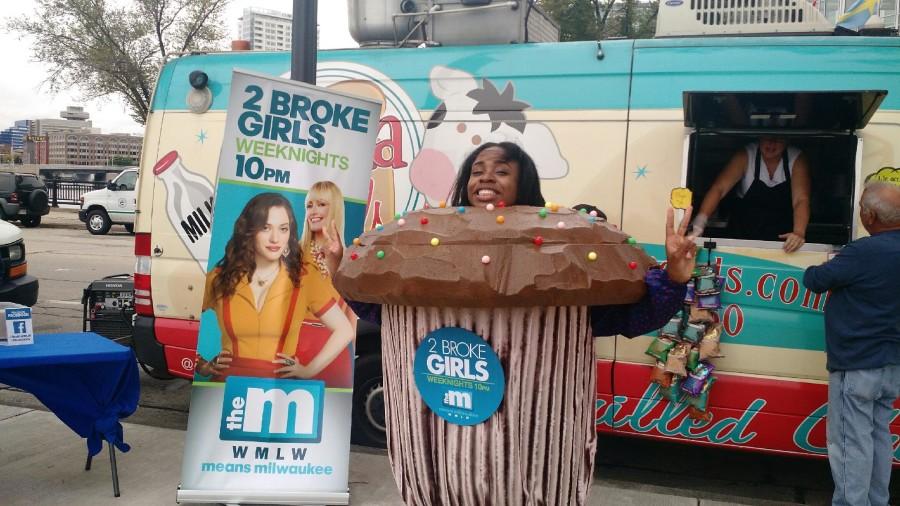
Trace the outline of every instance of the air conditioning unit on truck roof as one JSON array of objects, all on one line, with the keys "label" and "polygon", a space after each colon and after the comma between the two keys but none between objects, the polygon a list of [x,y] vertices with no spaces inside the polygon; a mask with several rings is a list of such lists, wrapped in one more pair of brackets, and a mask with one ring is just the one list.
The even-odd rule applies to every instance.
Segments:
[{"label": "air conditioning unit on truck roof", "polygon": [[820,9],[820,0],[661,0],[659,8],[656,37],[678,37],[691,36],[769,34],[830,34],[834,32],[835,27]]},{"label": "air conditioning unit on truck roof", "polygon": [[351,35],[363,47],[413,47],[421,44],[447,46],[520,43],[529,42],[554,42],[559,40],[559,27],[537,4],[536,0],[349,0],[349,26]]}]

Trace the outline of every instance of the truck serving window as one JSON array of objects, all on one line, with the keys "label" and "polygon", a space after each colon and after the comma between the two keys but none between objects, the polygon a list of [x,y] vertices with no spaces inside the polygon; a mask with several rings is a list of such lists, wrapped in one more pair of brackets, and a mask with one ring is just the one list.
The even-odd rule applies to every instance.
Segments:
[{"label": "truck serving window", "polygon": [[[852,232],[855,186],[859,172],[857,153],[860,145],[855,131],[865,126],[887,93],[882,91],[850,91],[841,92],[686,92],[684,96],[685,125],[691,128],[685,167],[686,186],[693,191],[693,206],[697,211],[713,183],[729,162],[735,153],[758,141],[761,136],[773,136],[785,139],[792,153],[799,149],[808,162],[810,178],[810,220],[806,232],[806,244],[844,245],[851,240]],[[754,236],[754,232],[734,225],[740,219],[740,180],[723,198],[709,220],[704,233],[708,237],[747,240],[771,240],[770,238]],[[755,160],[748,155],[748,172],[755,170]],[[762,192],[769,199],[770,192]]]}]

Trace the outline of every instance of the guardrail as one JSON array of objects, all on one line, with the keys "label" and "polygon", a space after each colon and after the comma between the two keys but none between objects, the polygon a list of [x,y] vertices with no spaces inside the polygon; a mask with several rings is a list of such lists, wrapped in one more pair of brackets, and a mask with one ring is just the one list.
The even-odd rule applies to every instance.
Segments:
[{"label": "guardrail", "polygon": [[48,188],[49,198],[52,207],[59,207],[59,204],[66,204],[79,205],[81,196],[90,191],[105,188],[107,184],[106,182],[93,182],[71,181],[56,179],[47,179],[46,182]]}]

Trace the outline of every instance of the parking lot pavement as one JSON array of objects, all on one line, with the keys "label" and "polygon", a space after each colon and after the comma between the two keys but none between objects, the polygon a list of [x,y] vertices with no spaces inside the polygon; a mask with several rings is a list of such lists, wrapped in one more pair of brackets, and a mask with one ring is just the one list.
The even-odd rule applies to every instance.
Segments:
[{"label": "parking lot pavement", "polygon": [[40,228],[63,229],[84,229],[85,225],[78,218],[78,208],[73,206],[66,206],[68,207],[51,208],[50,213],[42,218]]},{"label": "parking lot pavement", "polygon": [[[185,431],[127,423],[123,423],[125,439],[133,448],[127,453],[116,452],[122,496],[117,499],[113,497],[107,448],[94,459],[91,471],[84,471],[86,444],[52,414],[41,410],[0,405],[0,472],[4,505],[82,505],[158,505],[175,504],[175,492],[180,480],[181,463]],[[596,477],[587,503],[592,506],[625,505],[720,506],[734,504],[783,505],[792,503],[755,499],[751,501],[725,494],[697,493],[688,487],[665,487],[642,484],[625,480]],[[349,485],[352,504],[371,505],[398,505],[402,503],[395,487],[386,451],[355,447],[351,453]]]}]

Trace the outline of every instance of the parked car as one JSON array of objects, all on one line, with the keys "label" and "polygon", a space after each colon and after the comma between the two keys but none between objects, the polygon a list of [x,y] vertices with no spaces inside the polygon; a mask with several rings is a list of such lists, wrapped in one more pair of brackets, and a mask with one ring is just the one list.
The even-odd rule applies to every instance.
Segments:
[{"label": "parked car", "polygon": [[39,283],[37,278],[27,274],[27,268],[26,253],[21,230],[13,224],[0,221],[0,301],[11,302],[28,306],[32,306],[37,302]]},{"label": "parked car", "polygon": [[122,224],[129,233],[133,233],[136,204],[136,195],[135,190],[138,178],[138,169],[127,169],[122,172],[103,189],[87,192],[82,196],[79,214],[79,219],[86,224],[87,230],[94,235],[102,235],[107,234],[113,224]]},{"label": "parked car", "polygon": [[48,214],[50,210],[47,186],[39,177],[33,174],[20,174],[9,172],[0,172],[0,219],[7,221],[18,220],[26,227],[36,227],[40,225],[42,216]]}]

